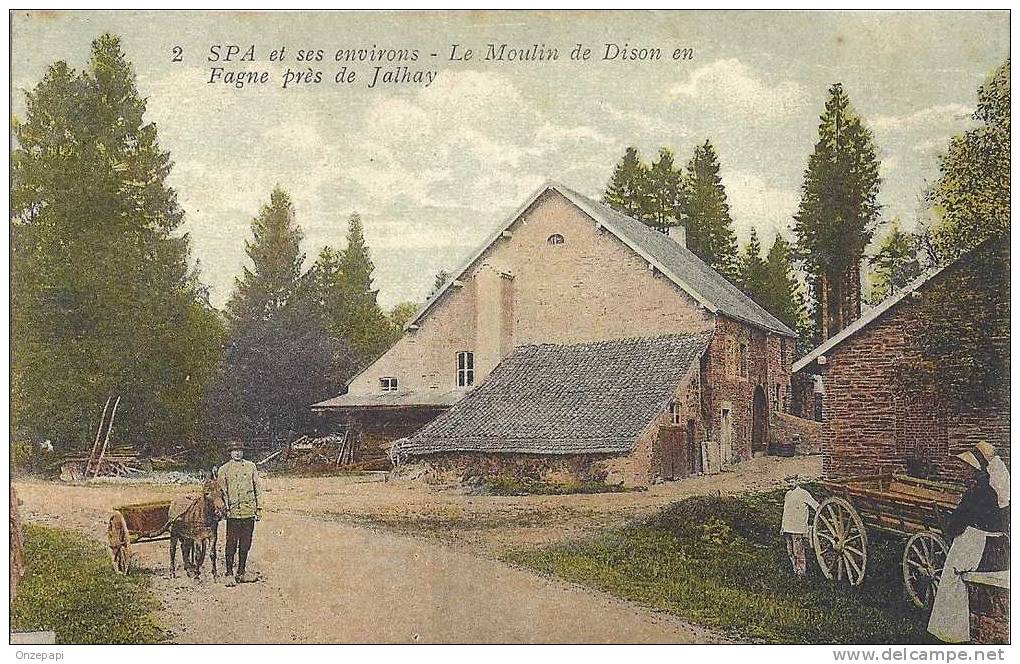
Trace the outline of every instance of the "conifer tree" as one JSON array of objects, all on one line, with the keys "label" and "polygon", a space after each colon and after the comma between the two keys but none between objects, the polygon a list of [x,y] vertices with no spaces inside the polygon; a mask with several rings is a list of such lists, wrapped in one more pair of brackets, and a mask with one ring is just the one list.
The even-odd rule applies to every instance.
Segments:
[{"label": "conifer tree", "polygon": [[603,196],[602,202],[624,214],[645,222],[648,218],[648,210],[650,206],[647,199],[648,168],[641,160],[638,150],[634,147],[627,147],[621,160],[616,166]]},{"label": "conifer tree", "polygon": [[715,269],[728,278],[735,281],[737,277],[737,246],[725,190],[719,174],[720,166],[717,155],[710,141],[706,140],[704,144],[697,146],[687,166],[685,188],[686,196],[682,206],[682,222],[686,229],[687,246]]},{"label": "conifer tree", "polygon": [[881,210],[877,200],[880,183],[878,172],[879,164],[871,133],[853,109],[841,84],[836,83],[830,89],[818,130],[818,139],[805,172],[800,205],[795,217],[794,231],[797,238],[797,253],[811,279],[815,303],[814,322],[821,340],[830,337],[860,316],[860,266],[864,251],[871,240]]},{"label": "conifer tree", "polygon": [[677,225],[686,199],[682,172],[676,168],[672,151],[664,146],[659,153],[659,157],[645,174],[645,183],[642,189],[645,193],[643,200],[646,207],[643,221],[657,230],[664,232],[671,226]]},{"label": "conifer tree", "polygon": [[801,283],[795,272],[793,261],[793,248],[781,234],[777,234],[766,259],[766,284],[760,304],[777,318],[791,329],[797,331],[803,337],[810,336],[806,327],[804,297]]},{"label": "conifer tree", "polygon": [[756,230],[752,228],[748,242],[741,253],[738,264],[738,284],[745,293],[761,305],[765,302],[767,289],[769,285],[769,275],[766,264],[761,255],[762,248]]},{"label": "conifer tree", "polygon": [[117,37],[106,33],[92,42],[88,67],[78,74],[64,62],[53,63],[39,84],[26,95],[26,117],[14,119],[11,161],[12,429],[17,437],[52,440],[58,450],[78,449],[90,445],[106,398],[121,395],[112,441],[149,449],[189,441],[197,429],[201,392],[214,367],[223,338],[223,326],[191,268],[188,236],[177,233],[184,216],[167,178],[173,166],[169,154],[160,147],[155,126],[145,120],[146,102],[136,89],[134,72]]},{"label": "conifer tree", "polygon": [[288,194],[277,185],[271,193],[269,202],[263,206],[251,223],[252,238],[246,241],[246,252],[252,263],[252,267],[244,266],[241,278],[236,278],[234,291],[226,306],[236,326],[243,326],[252,322],[268,319],[290,301],[296,293],[305,256],[300,249],[303,233],[296,223],[293,206]]}]

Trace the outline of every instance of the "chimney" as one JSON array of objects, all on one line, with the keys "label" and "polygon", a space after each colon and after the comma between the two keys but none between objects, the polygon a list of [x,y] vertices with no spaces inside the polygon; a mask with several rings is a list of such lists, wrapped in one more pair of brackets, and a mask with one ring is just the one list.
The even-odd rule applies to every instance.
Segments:
[{"label": "chimney", "polygon": [[667,233],[668,237],[682,246],[686,247],[686,231],[683,225],[668,226]]}]

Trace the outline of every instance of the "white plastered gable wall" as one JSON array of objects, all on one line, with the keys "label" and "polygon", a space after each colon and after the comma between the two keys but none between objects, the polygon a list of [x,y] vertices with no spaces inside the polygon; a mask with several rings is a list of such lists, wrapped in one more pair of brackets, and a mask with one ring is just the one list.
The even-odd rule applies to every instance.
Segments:
[{"label": "white plastered gable wall", "polygon": [[[554,188],[546,188],[500,232],[486,249],[476,256],[467,269],[446,287],[396,344],[349,384],[350,394],[379,394],[381,377],[398,377],[400,393],[425,391],[446,392],[456,389],[457,352],[475,352],[475,382],[476,386],[515,345],[542,343],[566,343],[711,330],[714,317],[691,297],[649,266],[648,262],[604,229]],[[562,245],[548,242],[551,235],[562,235]]]}]

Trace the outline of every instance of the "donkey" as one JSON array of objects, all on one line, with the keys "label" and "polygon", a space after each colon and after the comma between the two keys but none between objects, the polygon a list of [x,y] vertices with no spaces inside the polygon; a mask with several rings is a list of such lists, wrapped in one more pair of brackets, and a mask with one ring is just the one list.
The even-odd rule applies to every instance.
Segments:
[{"label": "donkey", "polygon": [[179,541],[181,546],[182,562],[187,574],[198,580],[204,561],[210,539],[212,548],[211,556],[213,577],[217,579],[217,540],[218,522],[225,517],[225,503],[220,483],[214,477],[204,481],[199,495],[192,494],[173,498],[170,508],[170,572],[172,577],[176,577],[176,554]]}]

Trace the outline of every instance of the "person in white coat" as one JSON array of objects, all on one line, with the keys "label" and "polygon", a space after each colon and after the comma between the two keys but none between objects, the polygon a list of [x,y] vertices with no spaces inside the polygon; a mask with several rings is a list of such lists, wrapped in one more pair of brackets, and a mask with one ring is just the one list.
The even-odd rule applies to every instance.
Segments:
[{"label": "person in white coat", "polygon": [[991,538],[1003,537],[1007,533],[1009,525],[1009,493],[1010,477],[1004,463],[989,443],[981,442],[972,450],[956,456],[974,469],[974,483],[967,490],[951,516],[945,533],[952,541],[943,569],[927,630],[942,641],[950,643],[962,643],[970,641],[970,616],[968,591],[961,577],[962,573],[979,569]]},{"label": "person in white coat", "polygon": [[806,553],[810,545],[808,537],[808,524],[811,510],[818,510],[819,504],[808,491],[801,487],[795,478],[788,478],[789,490],[785,495],[784,502],[782,528],[788,554],[795,574],[802,576],[807,576],[807,564]]}]

